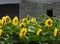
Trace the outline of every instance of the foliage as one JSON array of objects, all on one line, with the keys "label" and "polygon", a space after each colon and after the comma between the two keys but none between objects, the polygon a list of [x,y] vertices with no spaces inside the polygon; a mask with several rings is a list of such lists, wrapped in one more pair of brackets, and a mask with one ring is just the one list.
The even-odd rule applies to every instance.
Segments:
[{"label": "foliage", "polygon": [[[0,44],[31,44],[29,43],[33,41],[40,43],[46,43],[44,42],[48,43],[48,42],[52,44],[51,41],[55,41],[57,43],[59,41],[60,37],[60,17],[51,17],[51,18],[45,14],[43,14],[39,17],[37,18],[30,16],[26,16],[28,17],[22,18],[20,21],[16,15],[12,20],[9,16],[3,16],[0,20]],[[30,43],[32,44],[34,44],[34,43]]]}]

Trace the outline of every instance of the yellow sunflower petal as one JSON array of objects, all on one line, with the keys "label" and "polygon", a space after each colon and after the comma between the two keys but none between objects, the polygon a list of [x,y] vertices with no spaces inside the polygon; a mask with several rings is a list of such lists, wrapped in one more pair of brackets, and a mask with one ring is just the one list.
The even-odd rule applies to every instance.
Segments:
[{"label": "yellow sunflower petal", "polygon": [[0,36],[1,36],[3,31],[2,30],[1,28],[0,30]]},{"label": "yellow sunflower petal", "polygon": [[20,32],[19,35],[21,38],[23,36]]},{"label": "yellow sunflower petal", "polygon": [[3,24],[2,20],[0,18],[0,28],[2,28]]},{"label": "yellow sunflower petal", "polygon": [[39,35],[42,31],[42,29],[38,29],[36,32],[36,35],[40,36]]},{"label": "yellow sunflower petal", "polygon": [[4,16],[3,15],[2,20],[3,24],[7,23],[6,22],[6,17]]},{"label": "yellow sunflower petal", "polygon": [[58,29],[56,27],[54,30],[54,37],[56,37],[58,32]]}]

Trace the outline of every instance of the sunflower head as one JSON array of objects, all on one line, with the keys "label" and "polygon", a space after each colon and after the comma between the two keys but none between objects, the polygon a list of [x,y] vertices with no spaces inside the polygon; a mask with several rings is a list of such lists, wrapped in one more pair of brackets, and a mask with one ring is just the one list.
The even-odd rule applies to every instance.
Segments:
[{"label": "sunflower head", "polygon": [[6,22],[10,22],[10,17],[8,15],[4,18],[6,18]]},{"label": "sunflower head", "polygon": [[1,28],[0,30],[0,36],[1,36],[3,31],[2,30]]},{"label": "sunflower head", "polygon": [[19,36],[22,37],[26,35],[27,31],[27,30],[28,29],[24,28],[19,29],[22,31],[19,32]]},{"label": "sunflower head", "polygon": [[39,36],[42,31],[42,29],[38,29],[36,32],[36,36],[37,34]]},{"label": "sunflower head", "polygon": [[3,24],[2,20],[0,18],[0,28],[2,28]]},{"label": "sunflower head", "polygon": [[54,37],[56,37],[58,32],[58,29],[56,27],[54,30]]},{"label": "sunflower head", "polygon": [[36,18],[32,18],[32,20],[30,21],[35,22],[36,20]]},{"label": "sunflower head", "polygon": [[3,15],[2,20],[3,24],[7,23],[6,22],[6,17],[4,16]]},{"label": "sunflower head", "polygon": [[52,18],[51,20],[50,18],[46,20],[45,25],[49,27],[53,26],[52,25]]},{"label": "sunflower head", "polygon": [[27,18],[23,18],[22,21],[22,22],[26,22],[27,20]]},{"label": "sunflower head", "polygon": [[20,22],[20,27],[24,27],[25,25],[25,23],[23,21],[21,24]]},{"label": "sunflower head", "polygon": [[18,17],[16,15],[13,19],[13,25],[16,26],[18,25]]}]

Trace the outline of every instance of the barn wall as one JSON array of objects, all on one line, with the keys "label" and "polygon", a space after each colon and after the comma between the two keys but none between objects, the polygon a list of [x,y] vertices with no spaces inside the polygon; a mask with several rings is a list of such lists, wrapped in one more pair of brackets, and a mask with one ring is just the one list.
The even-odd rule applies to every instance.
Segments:
[{"label": "barn wall", "polygon": [[[35,16],[33,17],[38,17],[43,13],[48,13],[46,12],[47,10],[48,9],[53,10],[53,16],[59,16],[60,14],[60,0],[0,0],[0,4],[12,4],[10,5],[18,3],[19,5],[20,3],[20,8],[17,9],[20,9],[16,11],[19,11],[19,16],[20,14],[19,18],[22,18],[28,15]],[[5,6],[1,7],[0,8],[0,10],[4,11],[8,11],[7,12],[9,11],[5,10],[6,8],[3,10],[1,8],[5,8],[3,7]],[[9,10],[11,9],[7,9]],[[7,7],[8,8],[10,7]],[[13,8],[13,7],[12,6],[12,8]],[[0,11],[0,13],[1,13],[1,12]]]},{"label": "barn wall", "polygon": [[60,3],[58,3],[54,5],[54,16],[60,16]]},{"label": "barn wall", "polygon": [[47,13],[47,9],[53,10],[53,16],[60,16],[60,0],[23,0],[23,1],[20,5],[20,18],[24,17],[28,15],[29,15],[33,16],[38,17],[43,13]]},{"label": "barn wall", "polygon": [[43,5],[36,3],[28,2],[24,2],[20,4],[20,18],[26,17],[28,15],[36,17],[37,17],[41,16],[39,15],[42,14],[43,10],[42,11],[43,8],[42,7]]}]

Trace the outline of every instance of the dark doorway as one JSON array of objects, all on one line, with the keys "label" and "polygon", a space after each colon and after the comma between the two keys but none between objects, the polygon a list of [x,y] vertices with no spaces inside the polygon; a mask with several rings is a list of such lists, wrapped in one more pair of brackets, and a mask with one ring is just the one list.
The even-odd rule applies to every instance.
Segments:
[{"label": "dark doorway", "polygon": [[19,4],[1,4],[0,7],[0,19],[2,16],[9,15],[12,19],[14,16],[18,16],[19,18]]},{"label": "dark doorway", "polygon": [[53,10],[47,10],[47,15],[51,17],[53,16]]}]

